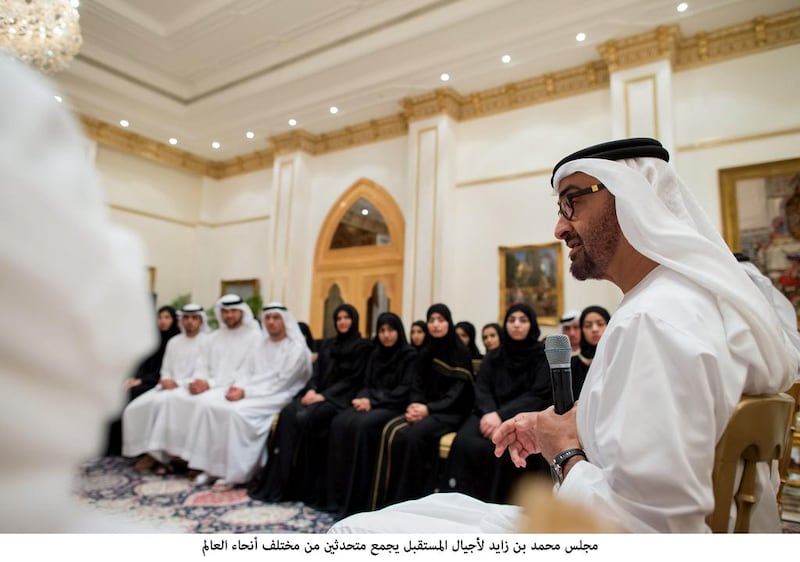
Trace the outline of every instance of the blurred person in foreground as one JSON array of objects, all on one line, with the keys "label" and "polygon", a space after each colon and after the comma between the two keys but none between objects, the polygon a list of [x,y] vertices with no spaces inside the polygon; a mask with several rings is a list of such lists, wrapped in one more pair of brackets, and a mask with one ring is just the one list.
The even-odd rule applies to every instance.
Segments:
[{"label": "blurred person in foreground", "polygon": [[157,338],[152,301],[145,285],[143,250],[137,239],[110,223],[94,167],[87,157],[86,143],[73,117],[54,100],[54,90],[44,78],[0,51],[0,192],[0,304],[5,312],[0,320],[0,379],[3,390],[0,411],[0,498],[0,532],[64,532],[111,530],[112,521],[85,513],[73,497],[72,485],[80,462],[99,453],[104,439],[105,421],[121,410],[125,400],[122,383],[145,356],[156,348]]}]

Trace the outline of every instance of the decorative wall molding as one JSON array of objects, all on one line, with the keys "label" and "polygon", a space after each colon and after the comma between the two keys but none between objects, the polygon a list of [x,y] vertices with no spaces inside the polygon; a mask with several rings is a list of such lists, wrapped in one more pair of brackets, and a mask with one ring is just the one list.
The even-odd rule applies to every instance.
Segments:
[{"label": "decorative wall molding", "polygon": [[190,228],[203,227],[212,228],[216,228],[262,221],[270,220],[271,215],[263,215],[229,221],[212,222],[202,221],[189,221],[166,216],[116,204],[108,203],[108,208],[118,211],[178,225]]},{"label": "decorative wall molding", "polygon": [[106,146],[183,171],[216,179],[220,179],[272,167],[273,159],[272,151],[264,150],[222,161],[210,160],[172,146],[143,136],[85,115],[79,115],[79,120],[88,138]]},{"label": "decorative wall molding", "polygon": [[789,128],[746,135],[735,136],[708,140],[680,146],[676,147],[678,152],[688,152],[698,150],[710,149],[737,143],[773,138],[786,135],[791,135],[800,134],[800,127]]},{"label": "decorative wall molding", "polygon": [[407,119],[402,112],[394,115],[369,121],[318,135],[313,134],[303,130],[296,130],[268,138],[274,153],[278,156],[293,152],[300,151],[316,155],[406,135],[408,131]]},{"label": "decorative wall molding", "polygon": [[773,49],[800,43],[800,8],[772,16],[756,18],[750,21],[709,32],[702,32],[688,38],[682,37],[678,25],[662,26],[640,34],[605,42],[598,49],[603,58],[586,64],[477,92],[461,94],[451,88],[443,88],[401,100],[403,112],[318,135],[301,130],[295,130],[268,138],[272,148],[221,161],[210,160],[81,114],[80,119],[90,139],[110,147],[175,168],[216,179],[221,179],[272,167],[275,156],[300,151],[317,155],[406,135],[409,123],[444,113],[457,121],[482,117],[545,102],[608,88],[610,72],[661,60],[669,60],[676,72]]}]

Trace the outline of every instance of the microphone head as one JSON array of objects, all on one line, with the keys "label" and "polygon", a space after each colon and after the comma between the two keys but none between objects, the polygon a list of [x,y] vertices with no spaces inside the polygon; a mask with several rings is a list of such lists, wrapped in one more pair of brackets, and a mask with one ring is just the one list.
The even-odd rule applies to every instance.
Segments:
[{"label": "microphone head", "polygon": [[561,334],[554,334],[546,337],[545,342],[545,351],[550,367],[563,366],[569,366],[571,361],[572,350],[568,336]]}]

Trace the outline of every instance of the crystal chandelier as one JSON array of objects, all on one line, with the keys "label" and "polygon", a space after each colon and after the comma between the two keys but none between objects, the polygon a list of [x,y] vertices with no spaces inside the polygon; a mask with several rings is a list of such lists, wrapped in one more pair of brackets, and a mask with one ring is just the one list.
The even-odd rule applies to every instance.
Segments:
[{"label": "crystal chandelier", "polygon": [[21,60],[39,69],[46,74],[53,74],[65,69],[74,56],[78,53],[82,43],[78,12],[79,0],[2,0],[0,8],[0,46],[8,49]]}]

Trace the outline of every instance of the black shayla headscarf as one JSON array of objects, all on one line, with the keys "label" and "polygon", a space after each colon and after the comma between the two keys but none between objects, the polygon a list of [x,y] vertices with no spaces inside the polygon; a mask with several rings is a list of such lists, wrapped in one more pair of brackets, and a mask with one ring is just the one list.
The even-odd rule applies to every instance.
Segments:
[{"label": "black shayla headscarf", "polygon": [[448,366],[447,375],[472,380],[472,365],[470,353],[455,332],[450,309],[441,302],[430,306],[425,317],[428,321],[435,312],[439,314],[448,322],[448,332],[442,337],[436,338],[429,332],[428,336],[429,342],[420,352],[419,361],[420,369],[424,369],[436,360]]},{"label": "black shayla headscarf", "polygon": [[419,350],[427,344],[430,338],[428,331],[427,324],[424,320],[417,320],[413,322],[412,327],[417,326],[421,329],[424,334],[424,338],[422,344],[418,346],[412,343],[410,344],[418,350]]},{"label": "black shayla headscarf", "polygon": [[476,329],[474,325],[466,320],[456,323],[455,328],[460,328],[466,332],[469,337],[469,343],[467,347],[473,359],[481,359],[482,355],[479,350],[476,344]]},{"label": "black shayla headscarf", "polygon": [[409,353],[417,353],[407,341],[402,321],[397,315],[391,312],[385,312],[379,315],[376,325],[376,332],[380,332],[381,327],[385,325],[391,326],[398,334],[398,338],[393,346],[387,347],[382,344],[377,333],[374,339],[375,350],[369,364],[366,376],[367,386],[373,380],[377,380],[378,374],[385,381],[395,384],[399,383],[405,369],[404,356]]},{"label": "black shayla headscarf", "polygon": [[607,324],[610,320],[610,314],[605,308],[598,306],[588,306],[582,312],[580,318],[580,355],[587,359],[593,359],[596,352],[596,345],[593,345],[587,341],[584,335],[583,326],[586,316],[590,313],[596,313],[605,319]]},{"label": "black shayla headscarf", "polygon": [[[536,314],[528,304],[518,303],[510,306],[507,311],[503,323],[504,328],[501,338],[501,352],[509,369],[519,369],[539,359],[544,352],[544,344],[538,340],[541,334]],[[526,338],[522,340],[513,340],[505,326],[513,312],[522,312],[530,320],[530,329]]]},{"label": "black shayla headscarf", "polygon": [[365,345],[369,345],[369,340],[362,339],[359,330],[359,315],[357,310],[352,305],[346,304],[341,304],[335,310],[333,314],[334,326],[336,326],[336,321],[338,314],[342,311],[346,312],[352,321],[349,330],[343,333],[339,332],[337,327],[337,334],[334,338],[333,348],[331,353],[334,360],[341,368],[348,369],[353,367],[353,363],[359,355],[360,352]]}]

